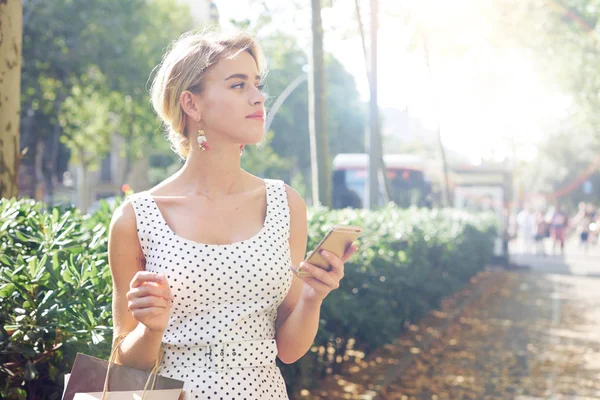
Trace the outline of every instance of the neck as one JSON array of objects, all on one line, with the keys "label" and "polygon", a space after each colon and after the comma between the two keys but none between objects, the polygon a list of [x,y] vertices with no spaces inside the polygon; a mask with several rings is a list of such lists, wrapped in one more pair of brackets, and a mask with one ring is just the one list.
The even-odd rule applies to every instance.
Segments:
[{"label": "neck", "polygon": [[241,158],[239,145],[227,145],[215,146],[209,150],[203,151],[192,142],[192,147],[183,168],[176,174],[178,179],[186,189],[186,195],[202,195],[212,199],[221,198],[231,193],[235,193],[243,190],[245,173],[240,166]]}]

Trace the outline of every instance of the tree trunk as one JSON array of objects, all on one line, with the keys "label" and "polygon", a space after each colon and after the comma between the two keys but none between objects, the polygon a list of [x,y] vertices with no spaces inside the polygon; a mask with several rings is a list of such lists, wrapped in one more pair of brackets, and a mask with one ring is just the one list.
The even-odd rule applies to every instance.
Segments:
[{"label": "tree trunk", "polygon": [[[378,118],[377,123],[370,123],[370,136],[377,139],[377,150],[379,154],[378,168],[380,179],[383,183],[383,192],[384,202],[388,204],[393,189],[389,181],[383,157],[383,143],[380,130],[378,109],[377,96],[377,87],[373,85],[373,81],[377,83],[377,72],[376,68],[372,71],[367,54],[366,40],[360,10],[359,0],[355,0],[355,9],[362,45],[363,52],[366,68],[368,82],[372,91],[370,113],[370,118]],[[373,27],[372,34],[372,38],[376,45],[377,36],[377,4],[371,4],[373,18],[372,23]],[[376,46],[372,52],[371,58],[376,66],[377,50]],[[376,129],[375,133],[372,129]],[[369,203],[371,199],[369,196]]]},{"label": "tree trunk", "polygon": [[421,32],[423,43],[423,47],[426,65],[429,73],[432,87],[432,92],[435,108],[437,127],[437,139],[442,163],[443,171],[442,206],[447,207],[452,206],[453,202],[450,191],[449,169],[441,135],[441,114],[438,95],[438,90],[435,85],[433,77],[433,73],[431,63],[431,58],[428,38],[426,32],[422,31]]},{"label": "tree trunk", "polygon": [[[382,163],[381,144],[378,137],[379,129],[378,98],[378,94],[377,87],[378,83],[377,76],[377,63],[378,19],[377,0],[371,0],[371,46],[370,51],[371,55],[370,64],[370,77],[369,81],[370,87],[370,124],[369,147],[369,158],[368,181],[369,189],[368,204],[368,208],[373,209],[377,208],[379,197],[379,180],[378,178],[379,164]],[[383,175],[386,176],[385,171],[385,166],[382,165],[383,171]]]},{"label": "tree trunk", "polygon": [[45,139],[43,145],[44,151],[41,160],[41,167],[44,191],[43,196],[43,200],[46,204],[53,205],[54,203],[54,188],[58,180],[57,171],[58,171],[57,162],[58,148],[60,144],[59,140],[61,132],[61,128],[58,122],[56,122],[52,129],[50,134]]},{"label": "tree trunk", "polygon": [[321,0],[311,0],[312,10],[312,48],[310,60],[311,72],[309,78],[309,128],[311,151],[311,157],[313,204],[321,204],[330,208],[331,202],[329,150],[326,128],[326,106],[325,83],[325,72],[323,52],[323,31],[321,17]]},{"label": "tree trunk", "polygon": [[88,188],[88,169],[87,164],[83,163],[76,166],[77,173],[77,177],[78,201],[77,207],[85,214],[90,205],[90,194]]},{"label": "tree trunk", "polygon": [[0,197],[10,198],[18,196],[18,173],[20,157],[19,132],[20,124],[20,90],[22,55],[22,0],[5,0],[0,2],[0,144]]},{"label": "tree trunk", "polygon": [[25,105],[21,113],[20,138],[20,158],[18,176],[19,197],[24,197],[35,198],[36,188],[37,183],[35,166],[36,158],[38,137],[34,132],[37,114],[32,108],[31,104]]}]

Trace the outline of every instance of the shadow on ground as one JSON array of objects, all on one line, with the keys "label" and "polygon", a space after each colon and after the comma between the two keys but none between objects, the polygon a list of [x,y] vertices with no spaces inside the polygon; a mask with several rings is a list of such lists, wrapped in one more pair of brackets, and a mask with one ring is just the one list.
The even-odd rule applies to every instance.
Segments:
[{"label": "shadow on ground", "polygon": [[447,302],[441,309],[430,314],[393,343],[379,350],[361,362],[349,367],[343,374],[327,378],[316,391],[297,398],[326,399],[521,399],[600,399],[600,279],[576,274],[570,261],[555,260],[550,266],[534,266],[529,270],[489,272],[459,296],[460,300]]}]

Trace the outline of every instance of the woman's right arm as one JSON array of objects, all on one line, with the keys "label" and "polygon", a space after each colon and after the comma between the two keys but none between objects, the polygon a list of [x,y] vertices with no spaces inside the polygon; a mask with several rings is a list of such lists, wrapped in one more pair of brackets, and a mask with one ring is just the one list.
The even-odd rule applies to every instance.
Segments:
[{"label": "woman's right arm", "polygon": [[150,369],[154,366],[160,347],[163,334],[169,319],[172,296],[165,276],[144,271],[145,259],[138,239],[135,213],[131,202],[127,201],[115,210],[109,227],[108,253],[113,282],[113,301],[112,305],[113,317],[114,337],[124,333],[129,333],[120,346],[117,359],[118,363],[140,369]]}]

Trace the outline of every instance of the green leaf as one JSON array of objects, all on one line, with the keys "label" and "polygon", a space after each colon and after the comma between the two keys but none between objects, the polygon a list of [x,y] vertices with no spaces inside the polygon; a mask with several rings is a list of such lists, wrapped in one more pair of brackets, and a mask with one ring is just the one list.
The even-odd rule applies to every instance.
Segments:
[{"label": "green leaf", "polygon": [[4,254],[0,254],[0,263],[1,263],[9,267],[14,267],[14,263],[8,256]]},{"label": "green leaf", "polygon": [[55,297],[55,292],[54,290],[50,290],[45,293],[44,297],[40,303],[39,303],[38,307],[44,307],[48,306],[47,302]]},{"label": "green leaf", "polygon": [[91,333],[92,338],[92,342],[94,345],[98,345],[98,344],[103,342],[104,340],[104,335],[103,335],[95,330],[92,330]]},{"label": "green leaf", "polygon": [[12,296],[15,289],[16,288],[14,284],[10,283],[0,284],[0,298],[7,298]]}]

